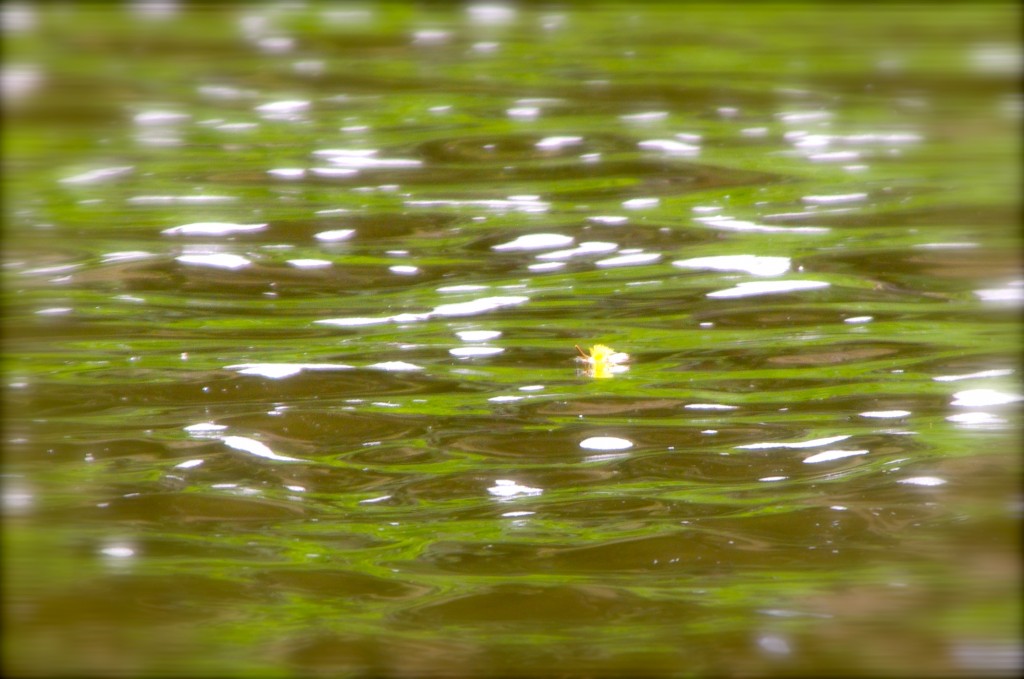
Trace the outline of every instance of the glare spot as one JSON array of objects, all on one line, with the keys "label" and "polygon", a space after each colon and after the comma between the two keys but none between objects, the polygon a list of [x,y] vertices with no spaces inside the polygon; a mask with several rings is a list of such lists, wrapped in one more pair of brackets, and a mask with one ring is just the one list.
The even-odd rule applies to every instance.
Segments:
[{"label": "glare spot", "polygon": [[532,119],[537,118],[540,114],[540,108],[536,107],[513,107],[506,110],[506,112],[509,117],[516,119]]},{"label": "glare spot", "polygon": [[617,243],[594,241],[586,241],[581,243],[575,248],[570,249],[558,250],[538,255],[537,258],[542,260],[551,259],[567,259],[572,257],[593,254],[599,254],[615,251],[618,247]]},{"label": "glare spot", "polygon": [[839,435],[835,436],[799,442],[765,442],[741,445],[736,447],[739,449],[761,449],[784,448],[799,449],[826,446],[850,438],[850,435]]},{"label": "glare spot", "polygon": [[409,206],[420,207],[481,207],[501,211],[511,211],[531,213],[547,212],[550,208],[550,203],[537,200],[528,201],[492,199],[482,199],[480,200],[408,200],[405,204]]},{"label": "glare spot", "polygon": [[39,88],[43,81],[43,77],[38,66],[31,64],[10,64],[0,69],[0,90],[5,101],[14,104],[20,103]]},{"label": "glare spot", "polygon": [[818,162],[843,162],[857,160],[860,158],[860,153],[853,151],[836,151],[832,152],[816,153],[808,155],[808,159]]},{"label": "glare spot", "polygon": [[871,322],[874,318],[871,316],[856,316],[844,319],[844,323],[851,324],[862,324]]},{"label": "glare spot", "polygon": [[228,436],[221,439],[228,447],[260,457],[278,461],[303,461],[296,458],[277,454],[264,444],[251,438],[239,436]]},{"label": "glare spot", "polygon": [[701,410],[720,410],[724,411],[729,410],[737,410],[737,406],[723,404],[709,403],[695,403],[691,404],[687,404],[683,407],[686,409]]},{"label": "glare spot", "polygon": [[319,157],[334,158],[366,158],[374,156],[379,152],[375,149],[359,149],[337,148],[329,148],[312,151],[312,155]]},{"label": "glare spot", "polygon": [[367,499],[359,501],[359,504],[372,504],[390,499],[393,496],[389,495],[384,495],[376,497]]},{"label": "glare spot", "polygon": [[242,233],[260,232],[268,227],[268,223],[243,224],[223,222],[198,222],[178,226],[166,229],[161,232],[166,235],[214,236],[221,236]]},{"label": "glare spot", "polygon": [[203,459],[190,459],[175,465],[175,468],[182,469],[189,469],[197,467],[205,463]]},{"label": "glare spot", "polygon": [[183,255],[176,258],[176,260],[184,264],[234,270],[246,267],[252,264],[250,260],[242,256],[230,254],[198,254],[196,255]]},{"label": "glare spot", "polygon": [[456,316],[471,315],[507,306],[513,306],[526,302],[530,298],[523,296],[498,296],[494,297],[487,297],[462,303],[444,304],[435,308],[432,313],[444,316]]},{"label": "glare spot", "polygon": [[389,267],[389,271],[398,275],[413,275],[419,273],[420,271],[419,267],[408,265],[395,265]]},{"label": "glare spot", "polygon": [[759,224],[748,221],[735,219],[722,215],[711,215],[713,216],[695,218],[695,220],[704,224],[711,228],[722,230],[746,232],[785,233],[824,233],[830,230],[825,227],[784,227]]},{"label": "glare spot", "polygon": [[314,237],[318,240],[326,242],[334,242],[346,240],[350,238],[355,234],[355,230],[351,229],[341,229],[337,230],[330,230],[317,233]]},{"label": "glare spot", "polygon": [[255,110],[261,113],[269,113],[273,114],[286,113],[293,113],[307,110],[310,106],[310,101],[306,100],[284,100],[267,103],[257,106]]},{"label": "glare spot", "polygon": [[305,370],[316,371],[348,370],[353,367],[349,365],[329,363],[246,363],[225,366],[225,369],[237,371],[239,374],[260,376],[272,379],[279,379],[296,375]]},{"label": "glare spot", "polygon": [[959,413],[946,418],[946,420],[967,428],[975,427],[982,428],[1006,425],[1008,421],[991,413],[980,411],[973,411],[971,412]]},{"label": "glare spot", "polygon": [[493,347],[476,346],[472,347],[459,347],[450,349],[448,353],[460,358],[470,358],[475,357],[490,356],[502,353],[505,349],[498,347]]},{"label": "glare spot", "polygon": [[425,320],[434,315],[445,316],[460,316],[477,314],[507,306],[517,305],[530,300],[526,296],[497,296],[482,298],[465,302],[440,305],[427,313],[404,313],[390,316],[374,317],[357,317],[315,320],[314,323],[339,326],[353,326],[370,325],[391,322],[397,322],[401,323]]},{"label": "glare spot", "polygon": [[559,234],[549,233],[539,233],[521,236],[511,241],[493,246],[492,249],[501,251],[510,250],[535,250],[559,247],[572,243],[574,239],[572,237]]},{"label": "glare spot", "polygon": [[184,430],[192,436],[203,437],[215,436],[220,432],[228,428],[227,426],[208,422],[203,422],[184,427]]},{"label": "glare spot", "polygon": [[331,267],[333,263],[328,260],[307,258],[305,259],[302,258],[287,260],[288,264],[294,267],[302,269],[311,269]]},{"label": "glare spot", "polygon": [[674,261],[673,265],[677,267],[723,271],[741,271],[760,276],[773,276],[780,275],[788,271],[791,263],[789,258],[751,255],[726,255],[694,258]]},{"label": "glare spot", "polygon": [[101,553],[106,556],[116,558],[129,558],[135,556],[135,550],[130,547],[117,545],[119,546],[112,546],[106,547],[101,550]]},{"label": "glare spot", "polygon": [[292,66],[293,71],[302,75],[309,76],[318,76],[324,73],[326,66],[323,60],[304,60],[296,61]]},{"label": "glare spot", "polygon": [[540,488],[530,487],[519,484],[513,480],[501,479],[494,481],[495,485],[487,489],[490,494],[500,497],[530,496],[539,495],[544,491]]},{"label": "glare spot", "polygon": [[977,242],[963,241],[956,241],[954,242],[942,242],[920,243],[912,245],[913,248],[918,249],[974,249],[980,246]]},{"label": "glare spot", "polygon": [[628,221],[628,217],[624,216],[610,215],[600,215],[588,217],[588,221],[608,225],[620,225],[625,223]]},{"label": "glare spot", "polygon": [[285,179],[296,179],[304,177],[306,172],[304,168],[276,168],[266,171],[269,175]]},{"label": "glare spot", "polygon": [[326,160],[333,165],[348,169],[394,169],[419,167],[423,164],[421,160],[400,158],[375,158],[372,153],[362,155],[353,153],[333,154],[333,155],[318,153],[316,155],[327,155]]},{"label": "glare spot", "polygon": [[657,207],[660,203],[659,198],[636,198],[627,200],[622,203],[623,208],[631,210],[639,210]]},{"label": "glare spot", "polygon": [[35,496],[30,490],[23,488],[13,488],[5,481],[4,487],[2,493],[2,502],[4,510],[11,513],[21,513],[31,508],[35,501]]},{"label": "glare spot", "polygon": [[[81,268],[82,264],[62,264],[64,265],[59,265],[36,268],[26,270],[21,273],[27,275],[46,275],[67,273]],[[67,279],[58,279],[62,281]]]},{"label": "glare spot", "polygon": [[829,450],[809,456],[802,461],[806,464],[812,464],[846,458],[852,456],[867,454],[869,450]]},{"label": "glare spot", "polygon": [[659,253],[633,253],[596,261],[595,265],[599,267],[611,267],[641,265],[656,262],[663,256]]},{"label": "glare spot", "polygon": [[102,261],[105,263],[136,261],[150,258],[156,255],[153,253],[142,251],[120,251],[116,252],[106,253],[102,255]]},{"label": "glare spot", "polygon": [[581,461],[585,463],[595,463],[606,462],[614,460],[630,458],[630,453],[602,453],[598,454],[585,456]]},{"label": "glare spot", "polygon": [[389,361],[387,362],[382,362],[370,365],[369,368],[392,372],[415,371],[424,369],[420,366],[406,362],[400,361]]},{"label": "glare spot", "polygon": [[275,54],[286,53],[292,50],[295,43],[294,39],[284,36],[269,36],[258,39],[256,43],[260,50],[267,53],[271,53]]},{"label": "glare spot", "polygon": [[4,33],[16,33],[28,31],[34,29],[37,24],[37,16],[35,8],[26,3],[16,2],[7,2],[0,11],[0,24]]},{"label": "glare spot", "polygon": [[136,124],[146,126],[152,126],[167,125],[187,121],[192,117],[189,114],[181,112],[165,111],[147,111],[138,113],[134,116],[133,120]]},{"label": "glare spot", "polygon": [[806,203],[813,204],[838,204],[865,201],[868,197],[868,193],[852,193],[850,194],[818,195],[812,195],[804,196],[801,200]]},{"label": "glare spot", "polygon": [[972,389],[955,393],[951,405],[962,407],[981,407],[1007,404],[1024,400],[1024,396],[999,391],[991,389]]},{"label": "glare spot", "polygon": [[978,45],[972,48],[968,55],[969,62],[975,71],[986,74],[1009,76],[1019,76],[1022,69],[1022,54],[1020,45],[1011,43],[993,43]]},{"label": "glare spot", "polygon": [[101,168],[92,170],[61,179],[59,183],[70,184],[89,184],[101,182],[128,174],[134,170],[134,166],[119,166],[117,167]]},{"label": "glare spot", "polygon": [[346,177],[351,177],[358,174],[359,170],[350,168],[330,167],[312,167],[309,171],[313,174],[319,177],[331,178]]},{"label": "glare spot", "polygon": [[774,655],[791,655],[791,650],[790,645],[784,637],[772,634],[766,634],[759,637],[757,641],[759,647],[767,653]]},{"label": "glare spot", "polygon": [[785,480],[789,477],[783,476],[769,476],[765,477],[762,477],[757,480],[763,482],[773,482]]},{"label": "glare spot", "polygon": [[632,123],[638,123],[642,124],[655,122],[667,119],[669,113],[665,111],[651,111],[649,112],[645,112],[623,115],[619,117],[623,122]]},{"label": "glare spot", "polygon": [[226,100],[232,100],[244,98],[250,98],[256,95],[255,90],[244,90],[231,86],[209,85],[205,85],[197,88],[197,92],[202,96],[209,99]]},{"label": "glare spot", "polygon": [[471,5],[467,9],[471,23],[481,25],[499,25],[508,23],[514,20],[516,16],[516,10],[512,7],[504,5]]},{"label": "glare spot", "polygon": [[708,293],[706,296],[712,298],[735,298],[784,293],[813,289],[828,288],[830,283],[822,281],[800,280],[782,280],[780,281],[761,281],[740,283],[734,287]]},{"label": "glare spot", "polygon": [[919,477],[914,477],[898,480],[898,483],[909,485],[926,486],[935,486],[944,485],[947,481],[938,477],[926,476],[921,476]]},{"label": "glare spot", "polygon": [[700,146],[686,143],[681,141],[661,139],[653,139],[651,140],[643,140],[638,143],[639,148],[646,150],[652,150],[661,151],[667,154],[672,155],[685,156],[689,157],[698,155],[701,149]]},{"label": "glare spot", "polygon": [[445,286],[437,288],[437,292],[444,293],[458,293],[479,291],[487,288],[487,286],[474,284],[463,284],[459,285]]},{"label": "glare spot", "polygon": [[823,122],[831,119],[834,115],[827,111],[799,111],[795,112],[786,112],[778,114],[776,118],[785,123],[791,123]]},{"label": "glare spot", "polygon": [[890,410],[886,411],[867,411],[860,413],[861,417],[869,418],[888,419],[907,417],[912,414],[910,411],[902,410]]},{"label": "glare spot", "polygon": [[448,42],[451,36],[451,32],[435,29],[426,29],[413,32],[412,43],[419,45],[439,45]]},{"label": "glare spot", "polygon": [[223,204],[237,202],[238,198],[234,196],[202,195],[187,195],[183,196],[167,195],[144,195],[129,198],[126,202],[133,205],[160,205],[183,204],[187,205],[196,204],[208,205],[209,204]]},{"label": "glare spot", "polygon": [[537,142],[535,146],[540,149],[558,149],[582,143],[583,138],[579,136],[553,136],[551,137],[546,137]]},{"label": "glare spot", "polygon": [[502,334],[500,331],[480,330],[470,330],[466,331],[460,331],[455,333],[462,341],[472,342],[485,341],[497,338]]},{"label": "glare spot", "polygon": [[393,319],[389,316],[383,317],[356,317],[316,320],[314,323],[328,325],[332,325],[342,327],[354,327],[387,323]]},{"label": "glare spot", "polygon": [[1005,303],[1017,303],[1024,302],[1024,286],[1018,281],[1012,284],[1002,288],[984,289],[975,290],[974,294],[982,300],[986,302]]},{"label": "glare spot", "polygon": [[565,262],[544,262],[542,263],[529,264],[527,268],[531,271],[540,271],[540,272],[556,270],[565,267]]},{"label": "glare spot", "polygon": [[581,448],[595,450],[621,450],[630,448],[634,445],[631,441],[621,438],[605,436],[600,436],[596,437],[590,437],[578,443]]}]

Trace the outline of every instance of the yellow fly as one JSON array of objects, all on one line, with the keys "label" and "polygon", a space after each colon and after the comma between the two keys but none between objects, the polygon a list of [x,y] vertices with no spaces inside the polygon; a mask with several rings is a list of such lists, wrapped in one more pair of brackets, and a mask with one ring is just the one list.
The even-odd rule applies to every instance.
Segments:
[{"label": "yellow fly", "polygon": [[630,359],[627,353],[617,351],[605,345],[598,344],[591,347],[588,355],[579,345],[575,346],[579,354],[578,360],[586,364],[585,373],[595,378],[607,378],[616,373],[628,370],[627,366],[621,365]]}]

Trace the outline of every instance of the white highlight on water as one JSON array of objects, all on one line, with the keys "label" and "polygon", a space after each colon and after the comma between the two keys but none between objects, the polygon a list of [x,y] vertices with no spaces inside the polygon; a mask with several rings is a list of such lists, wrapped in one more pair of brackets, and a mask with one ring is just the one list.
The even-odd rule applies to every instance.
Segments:
[{"label": "white highlight on water", "polygon": [[227,436],[221,440],[229,447],[238,450],[260,457],[277,461],[303,461],[298,458],[291,457],[277,454],[264,444],[251,438],[239,436]]},{"label": "white highlight on water", "polygon": [[1024,396],[992,389],[972,389],[954,393],[954,399],[950,404],[954,406],[965,407],[981,407],[1008,404],[1024,400]]},{"label": "white highlight on water", "polygon": [[540,495],[544,489],[520,485],[515,480],[499,479],[494,481],[495,485],[487,489],[490,494],[500,497],[506,498],[518,496],[531,496]]},{"label": "white highlight on water", "polygon": [[621,450],[630,448],[634,445],[631,441],[622,438],[606,436],[599,436],[595,437],[590,437],[578,443],[581,448],[593,450]]},{"label": "white highlight on water", "polygon": [[485,341],[497,338],[503,334],[499,331],[485,330],[469,330],[465,331],[459,331],[455,333],[462,341],[472,342]]},{"label": "white highlight on water", "polygon": [[240,233],[260,232],[268,227],[268,223],[260,223],[244,224],[225,222],[195,222],[166,229],[161,232],[166,235],[213,236],[222,236]]},{"label": "white highlight on water", "polygon": [[183,264],[235,270],[249,266],[252,262],[248,259],[239,255],[219,253],[215,254],[182,255],[175,259]]},{"label": "white highlight on water", "polygon": [[355,230],[351,229],[340,229],[336,230],[330,230],[317,233],[314,237],[318,240],[326,242],[336,242],[346,240],[350,238],[355,234]]},{"label": "white highlight on water", "polygon": [[867,454],[869,450],[829,450],[809,456],[802,461],[807,464],[811,464],[840,459],[852,456]]},{"label": "white highlight on water", "polygon": [[686,268],[723,271],[740,271],[760,276],[776,276],[785,273],[790,269],[791,263],[790,259],[786,257],[758,256],[754,255],[725,255],[719,256],[700,257],[674,261],[673,265],[682,268]]},{"label": "white highlight on water", "polygon": [[514,250],[535,250],[561,247],[569,244],[573,242],[574,238],[560,234],[548,233],[538,233],[520,236],[511,241],[492,246],[492,249],[499,251]]},{"label": "white highlight on water", "polygon": [[830,283],[822,281],[800,280],[780,280],[778,281],[760,281],[740,283],[734,287],[707,293],[708,298],[735,298],[784,293],[829,287]]},{"label": "white highlight on water", "polygon": [[739,449],[761,449],[784,448],[798,449],[820,447],[829,445],[850,438],[850,435],[840,435],[799,442],[766,442],[747,444],[735,447]]}]

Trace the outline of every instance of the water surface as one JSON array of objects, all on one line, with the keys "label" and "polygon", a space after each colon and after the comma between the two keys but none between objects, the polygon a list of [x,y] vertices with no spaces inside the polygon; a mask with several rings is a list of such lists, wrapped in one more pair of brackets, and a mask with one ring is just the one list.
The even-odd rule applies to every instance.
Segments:
[{"label": "water surface", "polygon": [[[123,7],[4,5],[4,667],[13,674],[444,676],[786,674],[978,675],[1020,672],[1020,306],[1024,292],[1019,231],[1020,13],[1014,5],[806,8],[602,4],[586,10],[546,5],[201,5],[142,3]],[[601,376],[577,360],[575,345],[607,344],[631,359]]]}]

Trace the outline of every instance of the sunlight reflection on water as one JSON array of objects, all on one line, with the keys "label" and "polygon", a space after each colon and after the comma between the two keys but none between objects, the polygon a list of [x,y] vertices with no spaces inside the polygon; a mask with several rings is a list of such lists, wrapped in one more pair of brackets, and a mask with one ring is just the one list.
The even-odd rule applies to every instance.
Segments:
[{"label": "sunlight reflection on water", "polygon": [[1017,669],[1018,522],[1019,310],[1023,292],[1015,195],[1019,57],[1002,8],[979,5],[936,13],[898,7],[886,16],[900,49],[878,33],[876,13],[851,7],[794,15],[782,7],[741,13],[643,4],[585,12],[489,2],[408,12],[386,5],[209,7],[146,2],[123,9],[7,3],[1,11],[13,58],[2,70],[10,171],[4,175],[7,214],[4,516],[8,661],[16,673],[250,673],[423,675],[678,674],[944,674]]}]

